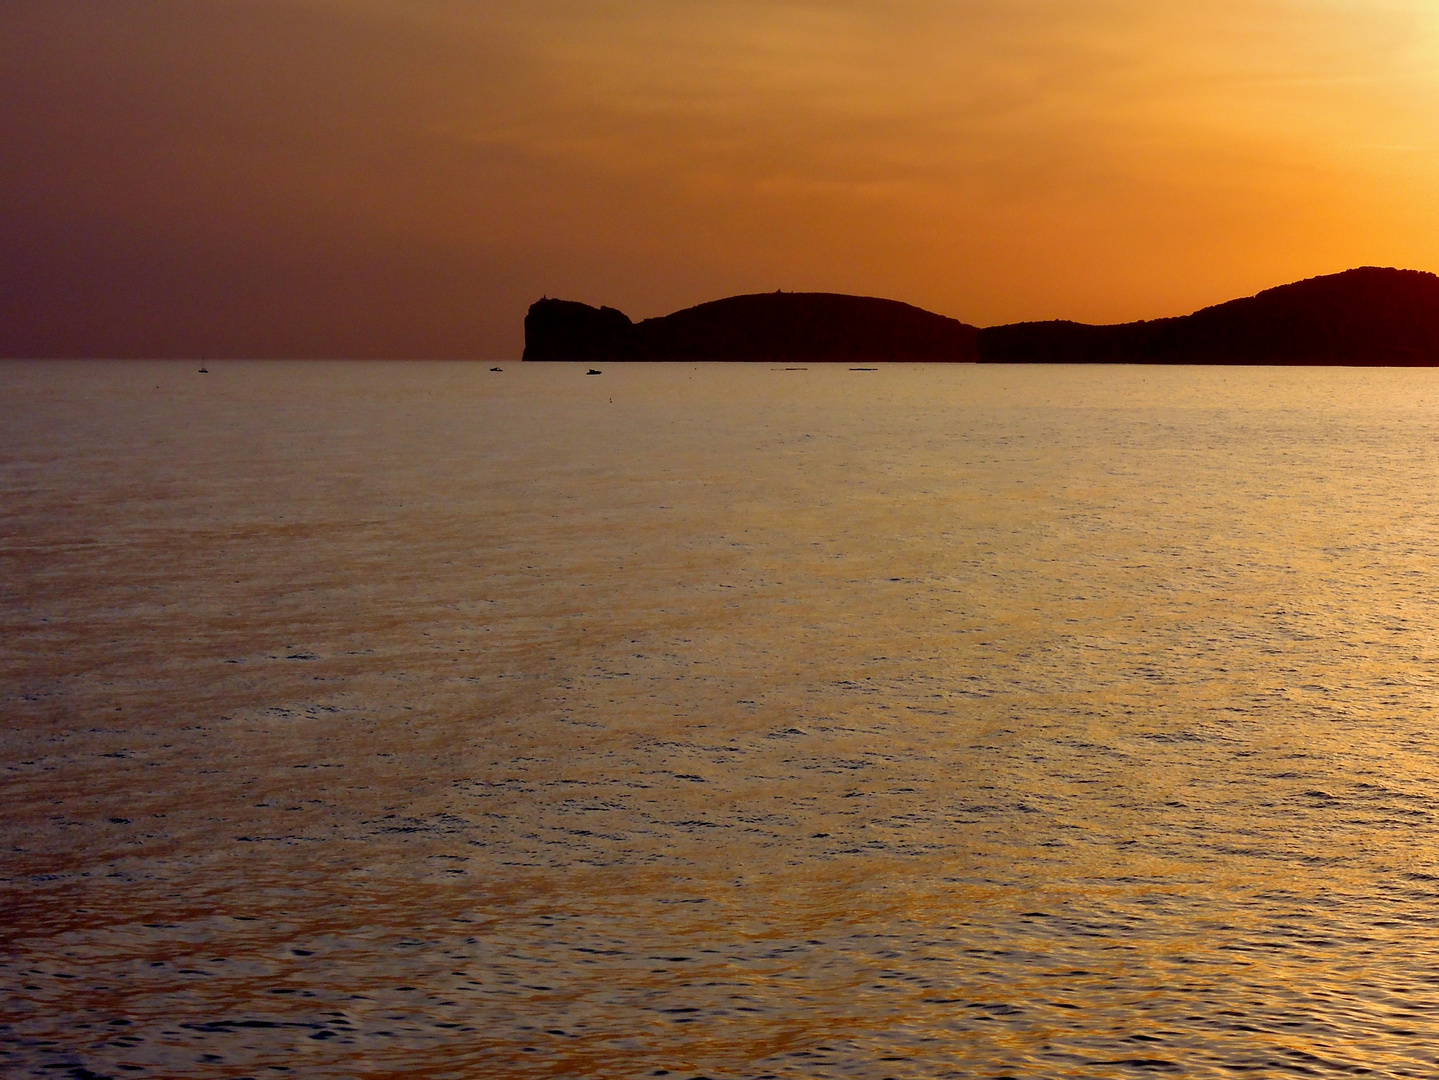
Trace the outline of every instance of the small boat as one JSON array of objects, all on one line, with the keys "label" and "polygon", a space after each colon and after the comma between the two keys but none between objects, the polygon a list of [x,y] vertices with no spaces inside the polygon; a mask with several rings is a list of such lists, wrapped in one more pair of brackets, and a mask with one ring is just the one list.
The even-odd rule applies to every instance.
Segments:
[{"label": "small boat", "polygon": [[496,366],[489,369],[492,372],[501,372],[504,370],[500,367]]},{"label": "small boat", "polygon": [[198,373],[203,374],[208,374],[208,369],[203,366],[198,370]]},{"label": "small boat", "polygon": [[603,373],[599,370],[595,369],[590,369],[585,373],[588,375],[599,375]]}]

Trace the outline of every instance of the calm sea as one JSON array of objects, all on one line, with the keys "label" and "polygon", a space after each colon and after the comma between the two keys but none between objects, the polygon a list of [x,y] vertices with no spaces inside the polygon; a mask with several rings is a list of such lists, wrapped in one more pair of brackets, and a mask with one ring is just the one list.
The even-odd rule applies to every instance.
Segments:
[{"label": "calm sea", "polygon": [[7,1077],[809,1078],[813,1077],[1439,1076],[1439,371],[908,366],[605,365],[599,377],[566,364],[243,363],[8,363],[0,364],[0,1067]]}]

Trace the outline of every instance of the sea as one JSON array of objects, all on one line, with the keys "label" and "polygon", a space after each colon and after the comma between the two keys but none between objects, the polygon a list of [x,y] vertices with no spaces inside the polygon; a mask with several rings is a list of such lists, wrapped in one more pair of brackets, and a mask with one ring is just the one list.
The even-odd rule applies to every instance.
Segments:
[{"label": "sea", "polygon": [[1439,1052],[1439,371],[1287,367],[677,364],[256,362],[0,362],[0,1074],[8,1078],[786,1078],[1437,1077]]}]

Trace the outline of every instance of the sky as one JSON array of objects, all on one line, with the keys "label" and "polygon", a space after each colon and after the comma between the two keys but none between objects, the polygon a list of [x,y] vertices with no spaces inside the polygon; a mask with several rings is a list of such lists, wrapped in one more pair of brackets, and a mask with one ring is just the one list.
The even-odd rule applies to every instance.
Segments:
[{"label": "sky", "polygon": [[638,319],[743,291],[832,291],[897,298],[980,326],[1047,317],[1109,322],[1177,314],[1290,281],[1361,265],[1439,268],[1439,0],[142,0],[0,0],[0,356],[518,357],[525,309],[542,294],[616,306]]}]

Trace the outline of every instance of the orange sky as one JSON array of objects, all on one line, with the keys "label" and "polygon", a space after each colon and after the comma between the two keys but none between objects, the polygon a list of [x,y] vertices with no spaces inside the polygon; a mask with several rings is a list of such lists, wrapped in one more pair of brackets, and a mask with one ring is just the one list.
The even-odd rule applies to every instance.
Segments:
[{"label": "orange sky", "polygon": [[1363,264],[1439,268],[1439,0],[826,0],[452,0],[73,0],[0,5],[0,354],[517,356],[525,307],[543,293],[616,306],[639,318],[744,290],[829,290],[895,297],[980,325],[1053,316],[1103,322],[1180,313],[1286,281]]}]

